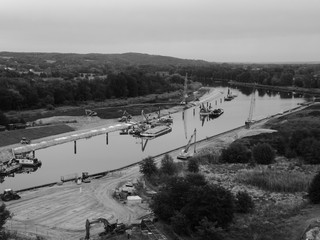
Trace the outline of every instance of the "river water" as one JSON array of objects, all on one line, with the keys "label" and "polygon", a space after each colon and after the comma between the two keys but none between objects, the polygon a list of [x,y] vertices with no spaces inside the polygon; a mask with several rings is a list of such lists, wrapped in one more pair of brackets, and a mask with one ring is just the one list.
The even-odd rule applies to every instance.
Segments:
[{"label": "river water", "polygon": [[[36,157],[42,161],[42,166],[34,172],[17,174],[12,177],[6,177],[0,185],[0,192],[7,188],[11,188],[17,190],[49,183],[60,181],[62,175],[65,178],[78,174],[80,177],[82,172],[88,172],[92,174],[104,171],[116,169],[139,161],[149,156],[153,156],[186,145],[195,128],[197,131],[197,141],[243,125],[248,118],[251,100],[252,90],[247,88],[229,88],[232,93],[238,96],[231,101],[224,101],[228,88],[219,86],[214,88],[216,90],[206,97],[205,105],[210,105],[214,108],[223,108],[225,113],[216,119],[201,121],[199,115],[199,106],[193,107],[182,112],[175,113],[171,115],[173,119],[172,132],[148,141],[143,152],[142,149],[141,139],[128,135],[121,135],[117,132],[109,133],[108,145],[106,139],[106,135],[101,135],[86,139],[77,140],[77,150],[75,155],[74,150],[74,143],[72,142],[54,146],[36,151]],[[253,119],[260,119],[272,115],[297,107],[298,104],[307,101],[304,96],[297,94],[273,92],[265,90],[260,90],[255,92],[255,105],[253,115]]]}]

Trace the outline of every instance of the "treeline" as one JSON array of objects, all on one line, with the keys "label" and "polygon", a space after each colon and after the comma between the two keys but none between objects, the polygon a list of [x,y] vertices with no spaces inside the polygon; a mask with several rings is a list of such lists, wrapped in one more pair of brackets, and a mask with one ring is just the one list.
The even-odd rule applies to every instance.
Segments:
[{"label": "treeline", "polygon": [[25,77],[24,78],[18,77],[8,78],[10,77],[0,77],[0,108],[2,111],[27,109],[47,107],[51,105],[56,106],[68,104],[74,104],[85,101],[102,101],[106,99],[117,98],[135,97],[155,93],[162,93],[168,91],[176,90],[178,87],[170,81],[170,78],[166,79],[157,75],[152,74],[132,73],[121,73],[117,74],[109,74],[106,79],[71,79],[67,80],[61,79],[57,79],[45,80],[40,78],[36,79]]},{"label": "treeline", "polygon": [[320,88],[320,64],[310,65],[252,65],[250,66],[240,65],[222,64],[220,65],[214,65],[210,67],[199,67],[193,70],[192,74],[195,80],[207,85],[209,85],[216,81],[227,81],[234,80],[239,82],[252,83],[257,83],[266,85],[281,86],[294,86],[308,88]]}]

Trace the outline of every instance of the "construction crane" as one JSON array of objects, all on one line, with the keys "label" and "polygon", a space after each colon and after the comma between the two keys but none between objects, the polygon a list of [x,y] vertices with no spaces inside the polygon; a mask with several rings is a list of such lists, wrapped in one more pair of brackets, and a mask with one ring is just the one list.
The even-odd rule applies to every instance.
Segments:
[{"label": "construction crane", "polygon": [[187,86],[188,78],[186,73],[184,84],[183,99],[182,98],[181,104],[186,106],[187,104],[187,96],[188,98],[187,90]]},{"label": "construction crane", "polygon": [[253,122],[252,117],[253,119],[253,114],[255,103],[255,97],[256,89],[254,86],[253,90],[252,97],[251,95],[250,107],[248,119],[245,122],[246,129],[247,128],[251,128],[250,127]]},{"label": "construction crane", "polygon": [[119,223],[117,222],[113,224],[110,224],[108,220],[104,218],[98,218],[91,221],[90,222],[87,218],[85,226],[86,228],[86,233],[85,240],[89,240],[90,238],[90,228],[91,224],[99,223],[103,223],[104,225],[105,232],[102,234],[108,234],[108,233],[112,234],[117,233],[124,233],[126,228],[126,227],[123,223]]},{"label": "construction crane", "polygon": [[186,160],[191,157],[192,157],[192,153],[188,152],[189,149],[193,138],[194,138],[194,153],[196,153],[196,129],[194,129],[194,131],[189,140],[186,146],[177,157],[179,159]]}]

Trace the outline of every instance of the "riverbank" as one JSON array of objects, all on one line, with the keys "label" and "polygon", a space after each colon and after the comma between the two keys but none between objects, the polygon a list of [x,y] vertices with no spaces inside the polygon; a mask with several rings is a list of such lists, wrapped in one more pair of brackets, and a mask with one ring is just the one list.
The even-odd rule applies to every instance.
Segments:
[{"label": "riverbank", "polygon": [[253,87],[261,89],[266,89],[276,91],[286,92],[299,93],[303,93],[313,95],[319,97],[320,97],[320,89],[318,88],[304,88],[293,86],[277,86],[265,85],[254,83],[247,83],[239,82],[231,80],[231,81],[227,82],[232,86],[238,86]]}]

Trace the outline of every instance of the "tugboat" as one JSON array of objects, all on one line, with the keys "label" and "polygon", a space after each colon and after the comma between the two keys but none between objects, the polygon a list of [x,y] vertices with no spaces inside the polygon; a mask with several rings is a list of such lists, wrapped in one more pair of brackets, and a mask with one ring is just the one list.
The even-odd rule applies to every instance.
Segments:
[{"label": "tugboat", "polygon": [[216,118],[223,114],[224,112],[224,110],[220,108],[219,109],[215,109],[212,111],[211,112],[209,116],[210,117]]}]

